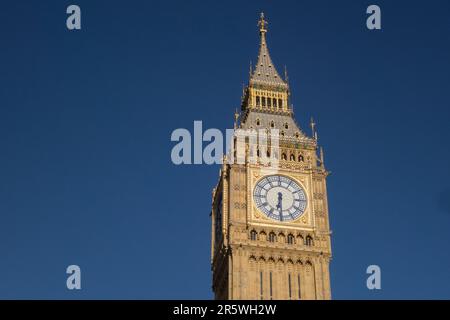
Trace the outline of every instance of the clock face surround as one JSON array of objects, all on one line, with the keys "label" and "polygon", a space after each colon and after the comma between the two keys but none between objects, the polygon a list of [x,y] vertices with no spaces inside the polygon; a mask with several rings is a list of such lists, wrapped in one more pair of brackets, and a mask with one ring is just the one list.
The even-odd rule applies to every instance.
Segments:
[{"label": "clock face surround", "polygon": [[286,176],[278,175],[270,175],[259,180],[255,186],[253,193],[253,196],[256,207],[268,217],[274,220],[281,221],[293,221],[300,217],[305,211],[307,203],[306,193],[300,185],[292,179]]}]

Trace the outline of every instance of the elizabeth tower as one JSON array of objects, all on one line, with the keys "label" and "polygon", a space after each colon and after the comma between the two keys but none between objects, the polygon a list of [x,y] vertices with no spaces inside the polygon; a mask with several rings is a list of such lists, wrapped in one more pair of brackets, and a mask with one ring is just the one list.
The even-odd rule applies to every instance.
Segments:
[{"label": "elizabeth tower", "polygon": [[[235,113],[235,129],[259,132],[278,132],[276,149],[272,140],[258,140],[255,146],[249,139],[245,140],[244,162],[224,160],[217,185],[213,190],[212,209],[212,241],[211,248],[212,286],[216,299],[282,299],[286,300],[311,299],[331,299],[329,268],[331,256],[331,247],[326,185],[327,172],[324,165],[323,152],[319,147],[314,123],[311,119],[311,137],[305,134],[295,120],[290,98],[290,90],[286,72],[283,78],[279,75],[270,57],[266,42],[267,24],[262,13],[259,22],[260,44],[257,64],[251,69],[249,82],[244,90],[240,114]],[[266,156],[276,160],[276,168],[270,163],[261,160]],[[236,137],[229,152],[236,154]]]}]

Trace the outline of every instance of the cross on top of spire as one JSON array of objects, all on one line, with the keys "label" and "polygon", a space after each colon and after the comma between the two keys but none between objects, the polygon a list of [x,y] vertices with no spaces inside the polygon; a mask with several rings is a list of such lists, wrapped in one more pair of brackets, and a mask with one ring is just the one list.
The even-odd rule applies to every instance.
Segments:
[{"label": "cross on top of spire", "polygon": [[258,25],[260,28],[260,33],[262,34],[267,32],[266,26],[268,23],[264,18],[264,14],[265,13],[261,12],[260,19],[258,23]]}]

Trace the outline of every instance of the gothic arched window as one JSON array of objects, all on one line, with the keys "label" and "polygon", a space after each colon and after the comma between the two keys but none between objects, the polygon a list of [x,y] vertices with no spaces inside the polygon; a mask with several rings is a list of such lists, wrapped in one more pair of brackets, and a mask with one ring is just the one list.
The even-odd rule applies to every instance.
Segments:
[{"label": "gothic arched window", "polygon": [[296,155],[292,154],[291,153],[290,158],[291,161],[295,161],[295,156]]},{"label": "gothic arched window", "polygon": [[303,155],[299,155],[298,157],[298,161],[301,162],[305,161],[304,160],[304,159]]},{"label": "gothic arched window", "polygon": [[287,160],[287,155],[284,153],[282,153],[282,160]]},{"label": "gothic arched window", "polygon": [[274,242],[276,241],[276,237],[275,233],[271,232],[269,235],[269,239],[268,237],[269,242]]},{"label": "gothic arched window", "polygon": [[290,244],[294,244],[294,236],[291,234],[289,234],[287,238],[287,243]]},{"label": "gothic arched window", "polygon": [[260,106],[260,97],[258,96],[256,96],[256,106]]},{"label": "gothic arched window", "polygon": [[254,230],[252,230],[250,234],[250,239],[254,241],[257,240],[257,232]]},{"label": "gothic arched window", "polygon": [[308,235],[306,238],[305,243],[307,246],[311,246],[313,245],[313,241],[312,237]]}]

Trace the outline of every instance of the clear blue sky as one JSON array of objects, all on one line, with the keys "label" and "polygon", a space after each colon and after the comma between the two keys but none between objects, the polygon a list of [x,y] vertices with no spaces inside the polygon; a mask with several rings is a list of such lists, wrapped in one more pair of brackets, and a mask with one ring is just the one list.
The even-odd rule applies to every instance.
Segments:
[{"label": "clear blue sky", "polygon": [[[0,298],[153,298],[208,299],[212,297],[210,266],[210,220],[211,190],[218,178],[218,165],[176,166],[170,162],[170,133],[181,126],[192,130],[194,120],[202,120],[205,128],[232,128],[233,110],[239,106],[242,84],[247,81],[249,60],[256,60],[259,38],[256,25],[260,10],[265,12],[269,23],[268,41],[273,61],[281,72],[287,64],[297,120],[306,131],[310,115],[316,119],[328,169],[332,171],[328,181],[334,259],[331,264],[332,295],[335,299],[450,298],[450,152],[449,148],[450,128],[450,4],[447,0],[419,1],[95,1],[29,1],[2,1],[0,9]],[[382,291],[375,292],[365,289],[366,266],[377,263],[382,269]],[[365,26],[367,5],[377,3],[382,9],[382,31],[370,32]],[[82,31],[70,32],[65,27],[67,5],[78,4],[82,11]],[[77,263],[82,269],[82,291],[67,291],[65,267]]]}]

